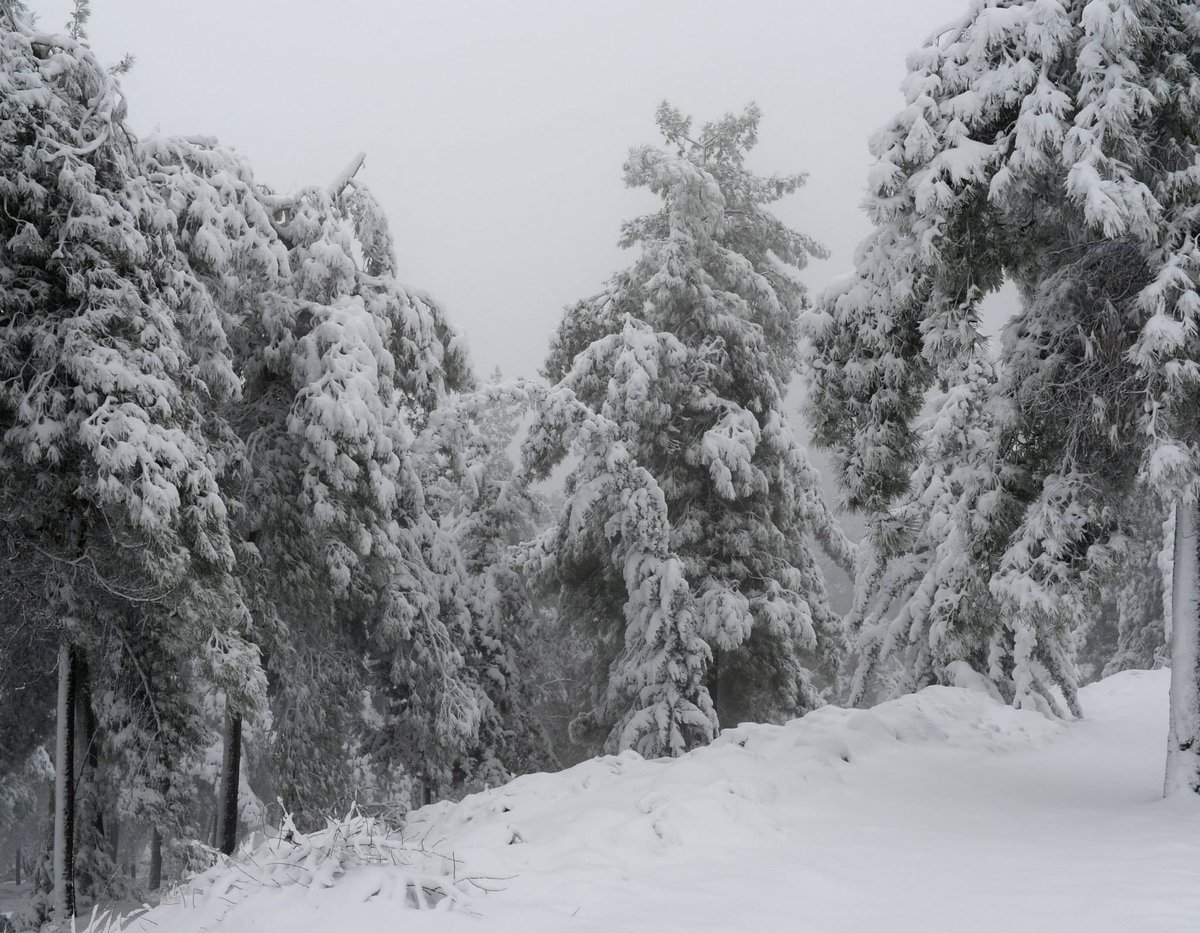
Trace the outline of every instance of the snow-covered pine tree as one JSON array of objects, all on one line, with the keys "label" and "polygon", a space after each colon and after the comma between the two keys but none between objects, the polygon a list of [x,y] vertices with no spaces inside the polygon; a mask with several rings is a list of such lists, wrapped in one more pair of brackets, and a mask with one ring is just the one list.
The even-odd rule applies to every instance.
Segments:
[{"label": "snow-covered pine tree", "polygon": [[[195,775],[203,769],[203,758],[216,733],[230,734],[201,699],[215,690],[241,716],[259,717],[263,711],[266,690],[258,632],[248,607],[245,583],[253,569],[245,547],[236,533],[234,543],[240,564],[237,580],[214,581],[190,588],[183,606],[201,619],[211,607],[210,590],[220,582],[237,608],[204,629],[203,649],[179,656],[187,672],[186,689],[195,693],[186,711],[175,699],[153,698],[153,674],[167,671],[163,661],[184,646],[171,638],[146,640],[144,630],[128,640],[148,653],[131,671],[114,668],[114,676],[128,678],[140,696],[116,710],[116,726],[135,736],[156,735],[167,720],[175,723],[159,750],[168,760],[159,761],[157,753],[131,757],[130,764],[140,764],[131,783],[122,788],[122,799],[152,819],[156,867],[161,867],[163,855],[187,863],[188,853],[176,845],[187,838],[202,838],[206,812],[199,806]],[[180,318],[181,333],[190,350],[204,366],[221,364],[213,352],[220,347],[240,374],[248,335],[243,312],[260,294],[281,285],[287,253],[279,244],[246,162],[207,139],[172,140],[152,135],[136,143],[152,185],[171,212],[174,240],[217,313],[214,319]],[[220,399],[206,411],[210,454],[221,467],[222,493],[230,507],[236,530],[243,511],[235,495],[245,459],[244,443],[232,428],[230,413],[242,403],[240,394]],[[187,714],[187,725],[177,718]]]},{"label": "snow-covered pine tree", "polygon": [[[632,458],[620,424],[581,402],[568,386],[560,384],[548,392],[532,391],[534,419],[523,445],[520,483],[543,478],[569,455],[578,461],[567,480],[563,510],[553,526],[520,547],[514,566],[537,582],[558,586],[587,572],[605,575],[616,573],[624,588],[622,645],[588,709],[571,725],[576,742],[584,732],[601,737],[607,752],[633,748],[648,757],[679,754],[714,737],[718,720],[703,679],[710,652],[700,634],[693,596],[677,555],[673,553],[666,498],[652,475]],[[589,346],[575,365],[586,370],[598,356],[623,348],[642,356],[643,372],[626,371],[643,389],[650,388],[659,365],[654,352],[662,346],[659,336],[629,321],[622,332]],[[664,346],[677,356],[679,345],[668,338]]]},{"label": "snow-covered pine tree", "polygon": [[[495,491],[495,502],[506,512],[531,499],[530,484],[545,480],[557,466],[570,458],[575,466],[567,480],[563,507],[550,528],[496,554],[486,586],[502,589],[487,596],[510,622],[523,626],[529,610],[524,586],[553,590],[587,566],[593,574],[615,576],[625,597],[616,603],[625,620],[610,677],[601,677],[596,690],[581,698],[585,711],[571,727],[576,734],[584,731],[610,752],[633,747],[648,756],[675,755],[714,737],[716,720],[703,679],[708,649],[698,634],[690,591],[677,557],[671,551],[665,499],[652,476],[632,459],[617,423],[581,402],[569,388],[518,381],[488,385],[460,397],[434,414],[426,438],[447,450],[468,450],[488,412],[519,406],[531,413],[517,471]],[[631,321],[625,333],[601,342],[608,348],[626,339],[652,349],[658,340],[643,329],[636,335]],[[468,484],[482,472],[468,470]]]},{"label": "snow-covered pine tree", "polygon": [[346,601],[345,622],[357,615],[367,651],[383,672],[392,742],[375,742],[375,752],[390,754],[435,787],[446,788],[453,782],[453,764],[476,737],[486,699],[467,670],[463,654],[473,637],[463,565],[453,542],[428,510],[416,460],[414,432],[448,391],[469,387],[474,379],[464,351],[436,302],[397,283],[392,242],[382,210],[362,184],[349,175],[328,190],[302,192],[281,234],[289,245],[299,334],[289,365],[297,396],[288,416],[288,430],[297,443],[302,483],[299,501],[318,541],[335,597]]},{"label": "snow-covered pine tree", "polygon": [[[820,704],[820,687],[833,676],[844,642],[840,619],[829,609],[823,580],[811,548],[815,539],[846,567],[853,552],[821,498],[817,477],[787,424],[783,396],[796,364],[805,292],[795,272],[824,251],[816,242],[782,224],[766,206],[800,187],[804,176],[758,176],[744,164],[756,141],[760,114],[755,106],[693,130],[691,120],[664,103],[656,116],[666,146],[635,148],[624,166],[627,185],[646,188],[662,200],[661,209],[624,225],[621,244],[641,251],[633,265],[612,278],[601,294],[569,308],[554,340],[545,373],[616,425],[635,462],[652,475],[667,501],[671,543],[695,600],[696,625],[714,655],[708,679],[722,721],[781,719]],[[582,564],[583,573],[563,577],[562,612],[590,606],[595,625],[612,626],[620,577],[593,578]]]},{"label": "snow-covered pine tree", "polygon": [[[206,417],[210,406],[238,392],[216,309],[174,245],[172,215],[145,170],[124,121],[124,102],[112,77],[77,40],[37,32],[23,13],[10,8],[0,23],[0,198],[6,204],[0,226],[0,312],[6,323],[0,342],[0,508],[5,540],[41,558],[33,563],[45,598],[55,611],[60,645],[59,741],[55,890],[59,915],[73,914],[71,729],[75,716],[72,676],[82,656],[108,644],[113,633],[105,627],[116,606],[158,607],[197,651],[203,642],[203,626],[185,612],[181,597],[213,581],[228,581],[233,557]],[[211,598],[221,604],[207,623],[237,610],[236,594],[221,582]],[[207,335],[203,355],[188,334]]]},{"label": "snow-covered pine tree", "polygon": [[[1140,471],[1160,495],[1183,502],[1176,532],[1188,541],[1195,457],[1195,221],[1198,90],[1197,21],[1189,3],[1113,0],[1067,5],[1037,0],[999,4],[981,0],[910,58],[905,110],[871,140],[876,158],[868,206],[877,229],[857,252],[855,279],[827,296],[816,331],[811,408],[818,441],[832,447],[848,504],[881,515],[905,489],[917,447],[913,423],[934,380],[951,381],[978,343],[977,303],[1007,276],[1022,292],[1023,315],[1008,331],[1002,357],[1008,411],[1001,426],[1000,463],[1022,475],[1012,501],[1019,508],[994,526],[994,543],[1004,551],[989,586],[1004,609],[996,619],[1000,662],[986,673],[1019,702],[1040,705],[1054,685],[1072,697],[1071,630],[1092,604],[1100,574],[1122,561],[1131,525],[1118,506]],[[1193,662],[1195,603],[1185,588],[1177,592],[1174,708],[1169,786],[1200,786],[1200,755],[1189,752],[1200,729],[1200,683]]]},{"label": "snow-covered pine tree", "polygon": [[932,683],[961,683],[973,679],[970,672],[988,669],[998,606],[987,585],[995,561],[988,551],[979,509],[986,503],[1001,505],[1005,500],[994,475],[996,427],[994,410],[995,367],[982,352],[970,358],[961,376],[918,427],[922,451],[908,491],[888,511],[874,516],[861,549],[854,605],[846,623],[856,641],[858,659],[851,683],[849,702],[856,705],[880,693],[874,682],[880,679],[890,684],[884,695],[915,690]]},{"label": "snow-covered pine tree", "polygon": [[433,413],[418,442],[418,459],[430,509],[456,546],[461,561],[468,607],[473,621],[472,637],[465,650],[465,663],[489,701],[484,710],[476,743],[458,767],[468,787],[493,786],[514,775],[555,766],[548,736],[535,714],[534,686],[527,678],[536,657],[532,643],[541,613],[536,595],[508,559],[514,547],[534,537],[550,520],[543,498],[526,483],[515,482],[516,468],[510,452],[528,408],[528,399],[506,388],[498,369],[492,376],[478,404],[449,403]]},{"label": "snow-covered pine tree", "polygon": [[[264,648],[272,672],[274,787],[303,825],[352,799],[353,768],[367,747],[448,784],[448,764],[477,728],[481,698],[464,673],[462,652],[473,636],[462,567],[446,534],[429,514],[412,450],[414,434],[447,391],[471,384],[470,364],[436,302],[397,283],[391,237],[379,206],[356,178],[361,156],[328,188],[308,188],[285,198],[257,184],[244,160],[208,139],[149,139],[143,146],[174,193],[181,239],[214,293],[221,295],[244,387],[243,398],[221,412],[242,445],[236,480],[231,486],[255,636]],[[362,697],[369,687],[388,708],[386,736],[370,737]],[[230,722],[226,795],[231,801],[236,722]],[[370,669],[382,672],[382,683],[371,687]]]}]

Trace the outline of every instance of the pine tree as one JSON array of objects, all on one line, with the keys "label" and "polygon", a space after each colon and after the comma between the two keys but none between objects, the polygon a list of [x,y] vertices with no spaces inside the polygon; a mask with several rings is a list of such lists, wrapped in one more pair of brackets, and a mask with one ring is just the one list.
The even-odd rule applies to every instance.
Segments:
[{"label": "pine tree", "polygon": [[[236,395],[237,385],[215,307],[175,246],[171,213],[146,171],[124,121],[124,104],[112,76],[74,39],[37,33],[12,9],[0,29],[3,52],[0,70],[0,198],[6,207],[0,225],[0,312],[7,323],[0,341],[0,502],[8,544],[40,556],[29,565],[57,620],[61,678],[58,713],[60,772],[72,762],[70,731],[76,715],[72,674],[80,660],[105,647],[112,634],[106,627],[118,606],[153,606],[171,616],[193,651],[202,643],[205,623],[238,610],[236,593],[225,586],[233,563],[226,508],[218,483],[220,464],[211,456],[206,413],[213,403]],[[71,897],[73,807],[65,772],[59,794],[55,888],[60,916],[73,913]],[[187,615],[188,595],[218,580],[209,600],[218,610],[203,620]],[[200,356],[194,334],[206,334],[207,346]]]},{"label": "pine tree", "polygon": [[[445,779],[448,748],[467,742],[478,725],[480,696],[464,672],[462,654],[473,624],[466,605],[461,568],[428,509],[413,449],[417,431],[448,390],[471,384],[470,364],[437,303],[397,283],[391,237],[379,206],[356,177],[361,156],[332,185],[281,196],[258,184],[245,161],[208,139],[151,139],[143,146],[172,188],[182,241],[213,293],[221,295],[244,388],[243,397],[220,413],[237,443],[229,448],[237,469],[228,493],[234,502],[254,637],[264,650],[273,677],[273,782],[302,825],[351,800],[354,764],[366,748]],[[388,707],[390,737],[373,736],[363,712],[366,692]],[[226,772],[227,800],[234,800],[232,775]],[[231,745],[239,732],[232,718],[227,731]]]},{"label": "pine tree", "polygon": [[995,367],[982,353],[970,359],[959,381],[948,391],[919,430],[922,450],[908,493],[870,524],[856,580],[856,599],[847,623],[857,637],[858,662],[848,698],[853,705],[876,693],[872,682],[883,676],[892,681],[890,692],[909,692],[933,683],[963,683],[972,680],[972,671],[987,671],[994,651],[992,623],[999,609],[987,583],[995,562],[981,531],[980,505],[988,500],[1001,504],[993,470],[997,424],[994,410]]},{"label": "pine tree", "polygon": [[1133,514],[1129,520],[1128,545],[1110,580],[1101,587],[1099,611],[1091,615],[1076,634],[1081,672],[1085,679],[1096,679],[1129,669],[1151,669],[1165,664],[1167,627],[1164,617],[1164,603],[1169,605],[1172,534],[1171,520],[1164,521],[1163,507],[1157,496],[1144,489],[1132,496],[1127,507]]},{"label": "pine tree", "polygon": [[[1023,313],[1008,329],[1002,351],[1004,411],[997,464],[1013,481],[989,534],[1002,553],[988,586],[1001,605],[995,628],[998,661],[984,673],[1018,702],[1039,705],[1056,685],[1073,701],[1072,632],[1095,604],[1103,576],[1127,559],[1135,521],[1121,505],[1140,475],[1167,500],[1178,500],[1177,542],[1184,546],[1193,523],[1195,388],[1195,216],[1197,24],[1188,3],[1110,0],[1070,5],[1030,1],[1007,3],[972,2],[967,13],[910,58],[905,110],[871,140],[876,158],[868,207],[877,229],[858,251],[854,279],[828,296],[815,335],[812,405],[817,439],[833,449],[848,504],[881,515],[906,488],[917,445],[913,422],[934,380],[951,381],[978,343],[978,302],[1007,277],[1021,290]],[[1200,694],[1189,558],[1176,550],[1172,736],[1168,788],[1200,785],[1191,736],[1200,734]]]},{"label": "pine tree", "polygon": [[540,616],[537,596],[508,560],[514,547],[534,537],[550,519],[543,499],[527,485],[516,481],[516,466],[509,452],[527,413],[528,401],[507,391],[497,368],[476,405],[453,402],[432,413],[429,424],[418,439],[418,457],[430,507],[460,556],[467,606],[472,619],[472,636],[465,649],[465,665],[489,701],[484,708],[477,741],[459,766],[467,786],[493,786],[516,774],[548,769],[556,764],[547,735],[535,713],[536,698],[528,676],[537,656],[532,644]]},{"label": "pine tree", "polygon": [[364,186],[349,176],[334,198],[321,191],[302,193],[282,235],[291,246],[292,288],[302,308],[315,301],[325,305],[325,319],[297,320],[306,333],[298,339],[289,365],[298,393],[288,415],[287,430],[299,447],[303,517],[324,549],[325,571],[336,598],[361,619],[358,634],[367,653],[383,671],[392,738],[375,746],[442,788],[452,782],[453,763],[476,736],[486,699],[468,672],[463,654],[473,635],[463,568],[453,543],[428,510],[415,452],[415,434],[448,390],[470,387],[473,378],[467,358],[436,302],[397,283],[392,243],[382,211]]},{"label": "pine tree", "polygon": [[[816,475],[786,422],[783,396],[797,361],[805,292],[794,271],[825,252],[816,242],[788,228],[765,208],[802,185],[804,176],[756,176],[744,165],[757,140],[759,113],[754,107],[693,130],[690,119],[664,104],[656,117],[666,148],[637,147],[624,165],[627,185],[647,188],[663,201],[660,210],[625,225],[620,244],[641,251],[634,265],[614,277],[601,294],[569,308],[554,340],[545,373],[618,426],[634,460],[651,474],[667,499],[671,546],[694,598],[697,628],[713,654],[708,681],[723,719],[779,719],[819,705],[822,683],[829,684],[844,643],[840,621],[831,610],[810,543],[815,539],[847,567],[853,552],[824,505]],[[563,581],[563,607],[597,602],[601,625],[621,587],[619,576],[594,584],[585,565]]]},{"label": "pine tree", "polygon": [[[568,387],[559,386],[546,393],[534,392],[534,421],[523,445],[522,483],[541,478],[570,454],[579,460],[568,481],[563,509],[557,522],[539,536],[522,545],[514,566],[537,581],[561,583],[578,575],[584,566],[605,574],[617,574],[625,589],[623,644],[593,705],[572,724],[573,738],[589,731],[601,735],[609,752],[633,747],[645,756],[676,755],[715,736],[716,716],[703,678],[709,652],[699,633],[692,595],[679,558],[672,551],[666,498],[651,474],[631,457],[619,424],[583,404]],[[658,342],[643,330],[639,341],[631,321],[622,336],[633,343]]]}]

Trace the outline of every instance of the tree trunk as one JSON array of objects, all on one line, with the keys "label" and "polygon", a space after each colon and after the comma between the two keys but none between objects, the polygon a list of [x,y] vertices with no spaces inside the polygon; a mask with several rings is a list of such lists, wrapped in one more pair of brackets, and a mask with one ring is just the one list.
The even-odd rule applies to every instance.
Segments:
[{"label": "tree trunk", "polygon": [[74,654],[75,710],[75,763],[77,768],[75,786],[75,800],[76,808],[74,850],[75,858],[75,892],[77,897],[93,898],[102,880],[96,876],[98,857],[104,844],[104,823],[97,780],[99,772],[99,747],[96,718],[91,704],[91,687],[89,667],[84,654],[76,649]]},{"label": "tree trunk", "polygon": [[15,852],[14,865],[14,884],[19,887],[22,883],[22,849],[18,845]]},{"label": "tree trunk", "polygon": [[148,877],[148,889],[157,890],[160,886],[162,869],[161,846],[161,836],[157,827],[153,827],[152,831]]},{"label": "tree trunk", "polygon": [[1200,516],[1195,502],[1177,502],[1172,583],[1172,605],[1170,718],[1164,794],[1168,796],[1187,791],[1200,794],[1200,556],[1197,533],[1200,528]]},{"label": "tree trunk", "polygon": [[114,866],[119,866],[119,854],[120,832],[121,825],[119,817],[114,810],[114,814],[110,824],[111,828],[109,836],[109,848],[110,856]]},{"label": "tree trunk", "polygon": [[729,717],[727,692],[722,681],[721,672],[722,650],[714,646],[711,650],[711,658],[708,668],[708,675],[707,682],[709,693],[718,722],[718,728],[725,728]]},{"label": "tree trunk", "polygon": [[75,763],[77,771],[77,784],[82,784],[86,779],[85,775],[91,763],[94,722],[94,717],[90,715],[90,700],[88,664],[79,651],[73,651],[75,703]]},{"label": "tree trunk", "polygon": [[58,693],[55,774],[54,869],[54,902],[56,919],[62,924],[75,916],[75,903],[73,877],[74,807],[74,748],[75,688],[74,652],[66,641],[60,644],[58,662]]},{"label": "tree trunk", "polygon": [[238,713],[227,709],[220,787],[218,802],[218,837],[220,851],[227,855],[232,855],[236,849],[241,746],[242,719]]}]

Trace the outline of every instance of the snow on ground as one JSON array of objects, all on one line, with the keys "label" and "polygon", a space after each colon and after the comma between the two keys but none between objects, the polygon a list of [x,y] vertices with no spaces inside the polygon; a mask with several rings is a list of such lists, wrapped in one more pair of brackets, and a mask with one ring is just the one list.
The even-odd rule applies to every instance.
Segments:
[{"label": "snow on ground", "polygon": [[0,882],[0,931],[5,930],[5,919],[23,912],[27,912],[30,908],[30,900],[28,887],[24,885],[20,887],[11,882]]},{"label": "snow on ground", "polygon": [[[646,761],[631,753],[589,761],[561,773],[524,776],[497,790],[415,811],[404,832],[405,851],[421,849],[409,871],[368,864],[317,884],[229,888],[228,880],[162,905],[126,928],[219,933],[379,933],[396,930],[597,933],[737,930],[896,933],[943,931],[1145,933],[1200,930],[1200,803],[1161,800],[1168,674],[1161,672],[1125,672],[1083,690],[1086,720],[1065,725],[1003,706],[981,693],[937,686],[864,712],[827,708],[781,727],[746,725],[724,732],[714,745],[677,760]],[[473,894],[457,910],[407,911],[414,871],[439,871]],[[226,878],[249,875],[236,868],[213,870]],[[480,894],[466,877],[497,890]]]}]

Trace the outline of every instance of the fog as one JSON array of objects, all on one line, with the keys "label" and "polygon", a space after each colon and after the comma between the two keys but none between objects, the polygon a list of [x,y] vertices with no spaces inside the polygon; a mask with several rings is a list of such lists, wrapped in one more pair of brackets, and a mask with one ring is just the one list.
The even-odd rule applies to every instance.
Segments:
[{"label": "fog", "polygon": [[[750,161],[761,172],[809,172],[807,189],[777,205],[782,218],[828,245],[832,258],[813,264],[803,275],[814,293],[851,266],[854,246],[869,227],[859,207],[870,162],[868,136],[904,104],[899,90],[907,53],[964,9],[963,0],[758,0],[737,3],[682,0],[580,2],[423,2],[273,0],[94,0],[88,37],[100,58],[114,63],[126,52],[136,55],[136,67],[123,79],[136,131],[214,135],[249,156],[260,180],[282,189],[329,182],[359,150],[368,154],[362,176],[380,197],[391,219],[404,280],[440,298],[467,338],[481,372],[499,366],[507,376],[536,373],[563,305],[597,291],[605,278],[627,261],[615,245],[620,223],[652,205],[648,194],[624,189],[620,169],[629,146],[655,141],[654,108],[664,98],[703,121],[755,101],[763,110],[761,141]],[[45,29],[65,24],[69,2],[34,2]]]}]

